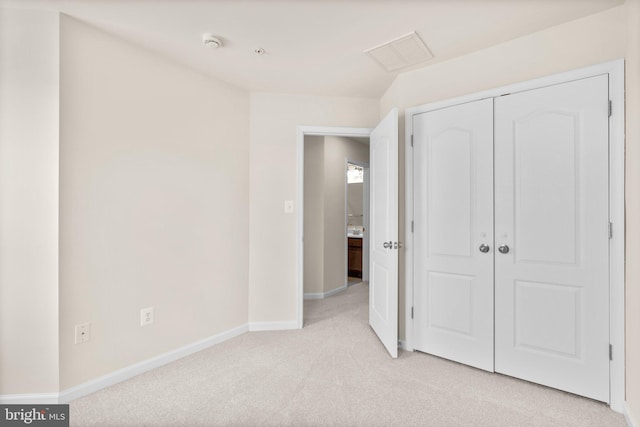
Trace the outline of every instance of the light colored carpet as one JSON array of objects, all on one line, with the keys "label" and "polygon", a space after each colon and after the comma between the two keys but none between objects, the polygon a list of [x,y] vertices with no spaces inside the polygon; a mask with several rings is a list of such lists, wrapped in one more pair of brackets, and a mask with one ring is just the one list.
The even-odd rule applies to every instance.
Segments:
[{"label": "light colored carpet", "polygon": [[305,326],[304,330],[248,333],[155,370],[72,402],[70,418],[72,426],[205,426],[228,425],[257,426],[305,425],[387,426],[626,426],[624,418],[601,403],[500,375],[488,373],[421,353],[402,352],[396,361],[390,358],[368,325],[368,286],[362,282],[331,298],[305,301]]}]

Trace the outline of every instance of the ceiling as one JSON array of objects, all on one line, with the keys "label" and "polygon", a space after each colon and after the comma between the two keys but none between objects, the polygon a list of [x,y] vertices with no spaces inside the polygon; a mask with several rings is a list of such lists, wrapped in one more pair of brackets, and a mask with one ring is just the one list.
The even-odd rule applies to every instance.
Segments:
[{"label": "ceiling", "polygon": [[[1,6],[56,10],[205,73],[247,90],[254,91],[377,98],[383,94],[398,73],[386,71],[362,52],[416,30],[435,57],[412,68],[422,67],[484,48],[622,4],[622,0],[198,0],[0,0]],[[217,49],[205,48],[202,43],[202,33],[210,32],[223,39],[224,47]],[[254,54],[257,47],[267,51],[264,55]]]}]

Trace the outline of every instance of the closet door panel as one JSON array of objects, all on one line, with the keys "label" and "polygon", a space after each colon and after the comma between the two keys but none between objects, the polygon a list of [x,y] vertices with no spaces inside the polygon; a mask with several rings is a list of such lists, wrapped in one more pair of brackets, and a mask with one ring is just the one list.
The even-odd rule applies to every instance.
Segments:
[{"label": "closet door panel", "polygon": [[414,261],[415,349],[493,372],[493,101],[488,99],[421,114],[414,117],[414,230],[415,257]]},{"label": "closet door panel", "polygon": [[495,100],[495,235],[497,251],[495,258],[495,371],[603,401],[609,398],[609,350],[608,189],[608,77],[604,75],[501,97]]}]

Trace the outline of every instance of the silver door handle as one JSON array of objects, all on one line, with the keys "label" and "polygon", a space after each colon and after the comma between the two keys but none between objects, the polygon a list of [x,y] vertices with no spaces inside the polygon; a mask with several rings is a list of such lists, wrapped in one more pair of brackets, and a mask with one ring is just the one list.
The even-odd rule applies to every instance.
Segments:
[{"label": "silver door handle", "polygon": [[510,250],[508,246],[506,245],[501,245],[498,249],[499,252],[503,254],[507,254],[509,251]]},{"label": "silver door handle", "polygon": [[489,252],[490,248],[489,246],[483,243],[479,247],[479,251],[483,253],[485,253]]},{"label": "silver door handle", "polygon": [[396,250],[402,247],[402,242],[396,242],[391,241],[387,242],[384,242],[383,244],[383,248],[388,249],[396,249]]}]

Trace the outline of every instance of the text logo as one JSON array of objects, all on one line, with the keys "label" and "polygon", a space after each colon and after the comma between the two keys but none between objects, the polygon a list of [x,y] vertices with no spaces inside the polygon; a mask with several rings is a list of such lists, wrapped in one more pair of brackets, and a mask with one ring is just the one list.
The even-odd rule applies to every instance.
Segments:
[{"label": "text logo", "polygon": [[0,427],[11,426],[69,427],[69,405],[0,405]]}]

